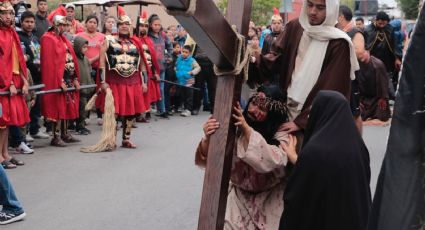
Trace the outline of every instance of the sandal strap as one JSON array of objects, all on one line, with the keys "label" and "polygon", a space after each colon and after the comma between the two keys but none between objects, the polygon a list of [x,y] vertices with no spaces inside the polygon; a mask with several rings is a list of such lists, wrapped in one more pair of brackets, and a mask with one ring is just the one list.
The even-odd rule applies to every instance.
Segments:
[{"label": "sandal strap", "polygon": [[122,142],[122,146],[128,148],[136,148],[137,146],[129,140],[123,140]]},{"label": "sandal strap", "polygon": [[5,161],[1,162],[2,167],[6,169],[9,168],[16,168],[16,165],[11,162],[8,160],[3,160]]}]

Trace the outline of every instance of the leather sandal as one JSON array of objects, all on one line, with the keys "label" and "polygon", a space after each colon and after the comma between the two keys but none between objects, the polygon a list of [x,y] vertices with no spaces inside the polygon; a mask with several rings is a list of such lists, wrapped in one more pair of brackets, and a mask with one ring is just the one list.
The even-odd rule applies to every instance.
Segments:
[{"label": "leather sandal", "polygon": [[21,160],[15,159],[17,158],[12,157],[9,161],[11,161],[9,162],[15,165],[20,166],[25,165],[25,163]]},{"label": "leather sandal", "polygon": [[122,143],[122,147],[125,148],[136,149],[134,148],[138,147],[129,140],[123,140]]},{"label": "leather sandal", "polygon": [[62,147],[66,147],[66,144],[65,143],[61,138],[57,137],[52,139],[50,144],[51,146]]},{"label": "leather sandal", "polygon": [[65,135],[61,137],[64,142],[67,143],[75,143],[80,142],[82,141],[78,139],[69,134],[67,135]]},{"label": "leather sandal", "polygon": [[5,169],[13,169],[17,167],[17,166],[9,161],[5,160],[2,162],[1,163],[2,167]]},{"label": "leather sandal", "polygon": [[136,120],[136,122],[143,123],[149,123],[149,120],[145,119],[147,118],[142,117],[138,117]]}]

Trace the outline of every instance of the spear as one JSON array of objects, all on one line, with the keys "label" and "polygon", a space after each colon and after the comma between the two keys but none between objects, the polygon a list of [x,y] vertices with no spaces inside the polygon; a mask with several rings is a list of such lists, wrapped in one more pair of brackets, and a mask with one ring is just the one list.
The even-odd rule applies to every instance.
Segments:
[{"label": "spear", "polygon": [[[39,95],[40,95],[52,93],[68,92],[72,91],[76,91],[76,88],[74,87],[68,87],[66,91],[65,92],[62,88],[46,90],[39,91],[34,94]],[[80,90],[82,89],[95,88],[98,86],[95,84],[89,84],[87,85],[82,85],[80,86]]]},{"label": "spear", "polygon": [[[37,84],[39,85],[34,85],[29,87],[28,90],[31,91],[32,91],[43,88],[46,86],[43,84]],[[10,95],[10,91],[2,91],[4,92],[0,92],[0,95]],[[22,90],[21,89],[17,89],[18,94],[19,93],[22,93]]]},{"label": "spear", "polygon": [[182,85],[171,81],[160,79],[159,80],[155,78],[151,78],[151,80],[164,82],[165,83],[173,85],[180,87],[187,88],[199,91],[201,91],[200,88],[193,87],[189,86]]}]

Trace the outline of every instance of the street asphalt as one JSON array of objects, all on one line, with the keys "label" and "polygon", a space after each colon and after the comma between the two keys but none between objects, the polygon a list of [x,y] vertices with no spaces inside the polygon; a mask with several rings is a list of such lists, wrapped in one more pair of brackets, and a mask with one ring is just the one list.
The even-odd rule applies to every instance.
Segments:
[{"label": "street asphalt", "polygon": [[[138,123],[131,136],[138,147],[132,150],[120,148],[113,152],[101,153],[80,153],[79,148],[97,143],[101,129],[93,118],[88,127],[93,133],[87,136],[75,136],[82,139],[82,143],[72,144],[65,148],[49,147],[49,140],[36,140],[33,144],[35,148],[35,155],[15,155],[25,161],[26,165],[6,171],[27,214],[26,220],[1,227],[6,230],[185,230],[196,229],[201,197],[203,178],[203,171],[194,165],[194,152],[198,142],[202,136],[202,124],[210,115],[204,112],[199,115],[186,118],[175,115],[168,120],[155,118],[149,123]],[[385,151],[389,127],[364,127],[364,138],[370,152],[372,174],[371,187],[373,192]],[[122,131],[118,131],[118,141]]]}]

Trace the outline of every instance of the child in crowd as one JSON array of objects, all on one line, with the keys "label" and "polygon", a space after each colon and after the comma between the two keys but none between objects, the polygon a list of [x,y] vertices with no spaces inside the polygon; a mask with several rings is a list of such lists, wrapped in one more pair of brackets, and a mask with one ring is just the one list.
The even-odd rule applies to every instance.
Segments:
[{"label": "child in crowd", "polygon": [[[181,55],[179,55],[176,61],[176,75],[178,84],[190,87],[194,85],[195,81],[194,76],[198,74],[201,70],[200,66],[192,56],[191,53],[191,46],[185,45],[182,49]],[[191,112],[193,104],[193,89],[185,87],[179,87],[177,90],[177,94],[179,95],[181,103],[183,103],[185,110],[180,115],[186,117],[191,116]]]},{"label": "child in crowd", "polygon": [[[85,55],[88,48],[88,42],[84,37],[77,36],[74,41],[74,49],[77,57],[80,75],[80,84],[82,85],[95,84],[93,79],[91,75],[92,68],[89,59]],[[77,123],[76,130],[78,134],[83,135],[87,135],[92,132],[86,128],[85,119],[88,118],[88,113],[85,109],[86,104],[90,99],[93,94],[94,89],[81,89],[80,92],[79,113],[79,117]]]},{"label": "child in crowd", "polygon": [[[179,43],[177,42],[173,42],[173,52],[170,59],[169,63],[167,63],[167,65],[166,80],[174,82],[177,82],[176,73],[175,71],[176,63],[178,57],[181,53],[181,47]],[[173,111],[177,111],[180,103],[179,104],[179,99],[176,93],[176,86],[174,85],[169,85],[168,83],[170,101],[169,110],[169,115],[172,115]]]}]

